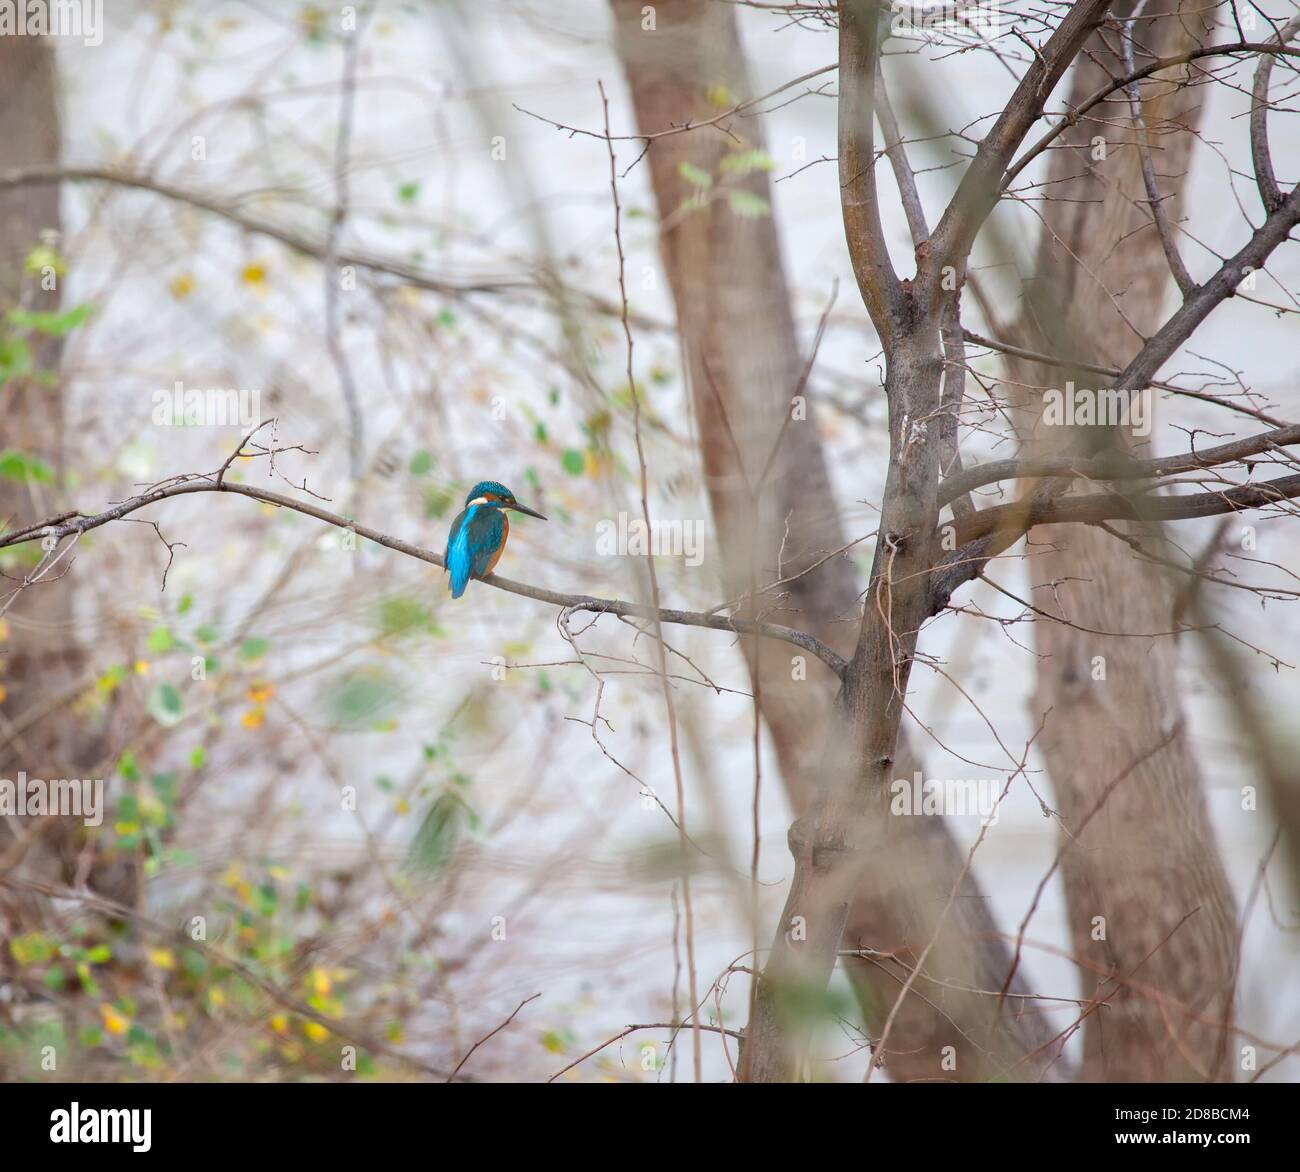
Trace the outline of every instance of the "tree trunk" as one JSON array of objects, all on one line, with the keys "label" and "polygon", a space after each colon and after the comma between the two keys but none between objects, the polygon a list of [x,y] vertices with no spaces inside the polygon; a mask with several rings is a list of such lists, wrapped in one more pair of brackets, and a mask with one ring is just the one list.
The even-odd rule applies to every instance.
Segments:
[{"label": "tree trunk", "polygon": [[[70,715],[70,703],[89,663],[75,635],[73,575],[24,589],[6,615],[10,637],[0,645],[0,680],[5,692],[0,708],[0,758],[8,768],[41,779],[89,777],[100,756],[100,738]],[[65,423],[62,387],[23,374],[0,386],[1,447],[24,454],[54,470],[53,480],[0,478],[0,521],[12,529],[60,511],[63,476]],[[0,170],[59,163],[60,137],[54,53],[47,39],[33,36],[0,36],[0,126]],[[60,308],[63,274],[38,262],[29,273],[27,260],[43,242],[58,248],[61,225],[58,184],[21,186],[0,192],[0,316],[16,307],[47,312]],[[40,839],[59,850],[72,843],[81,822],[52,817],[46,822],[28,820],[22,828],[23,845],[7,835],[0,845],[0,855],[12,866]],[[62,348],[60,338],[32,334],[32,369],[57,374]],[[13,576],[33,569],[26,561],[8,571]],[[65,697],[66,704],[49,705],[50,697]],[[4,581],[4,595],[15,583]]]},{"label": "tree trunk", "polygon": [[[1109,1081],[1165,1081],[1232,1078],[1230,1042],[1237,949],[1235,903],[1220,862],[1177,680],[1178,645],[1173,638],[1131,637],[1173,629],[1172,596],[1166,573],[1097,527],[1055,526],[1036,533],[1029,567],[1035,584],[1058,584],[1034,595],[1035,604],[1075,625],[1039,620],[1034,625],[1039,661],[1034,708],[1051,713],[1039,742],[1067,833],[1062,864],[1072,940],[1087,997],[1105,998],[1085,1026],[1085,1078]],[[1142,346],[1105,290],[1110,290],[1134,326],[1148,335],[1160,321],[1171,272],[1151,217],[1125,97],[1121,93],[1065,132],[1053,157],[1037,272],[1028,297],[1031,308],[1010,339],[1066,359],[1124,367]],[[1113,50],[1120,38],[1113,26],[1093,39],[1075,67],[1070,97],[1072,106],[1129,70]],[[1161,135],[1153,152],[1170,220],[1175,222],[1194,137],[1186,128]],[[1136,41],[1156,57],[1180,52],[1205,33],[1199,9],[1142,23]],[[1040,426],[1041,397],[1027,396],[1032,422],[1023,435],[1026,454],[1084,450],[1099,430]],[[1199,117],[1204,95],[1168,87],[1144,112],[1153,131],[1164,119],[1191,128]],[[1011,378],[1040,387],[1061,387],[1067,372],[1015,360]],[[1150,549],[1159,548],[1159,534],[1142,525],[1115,523]],[[1176,733],[1105,795],[1111,784],[1174,729]],[[1148,6],[1144,17],[1179,10],[1176,1]],[[1107,139],[1107,158],[1093,159],[1093,136]],[[1151,58],[1138,51],[1138,68]]]},{"label": "tree trunk", "polygon": [[[841,555],[813,565],[845,543],[812,406],[801,383],[804,369],[773,217],[736,214],[728,193],[737,190],[767,201],[772,193],[765,170],[724,170],[723,161],[763,147],[762,127],[755,117],[727,118],[728,135],[713,126],[654,139],[646,155],[661,222],[661,255],[675,301],[711,508],[722,555],[722,587],[730,599],[782,580],[744,613],[784,614],[847,657],[853,653],[862,609],[853,565]],[[962,990],[999,988],[1011,961],[977,882],[967,876],[924,971],[893,1023],[885,1066],[895,1080],[976,1080],[988,1078],[1042,1046],[1051,1035],[1033,1011],[993,1023],[992,1000]],[[884,956],[847,961],[870,1036],[876,1038],[961,872],[963,859],[942,818],[889,816],[886,803],[871,812],[882,865],[852,890],[842,948],[875,950]],[[724,107],[754,96],[730,5],[674,0],[655,4],[655,28],[644,28],[641,3],[615,0],[619,48],[641,132],[647,135],[717,115]],[[808,811],[822,779],[824,745],[841,681],[816,661],[805,666],[777,643],[744,639],[742,645],[795,815]],[[916,767],[901,736],[890,777],[910,778]],[[1013,1071],[1011,1077],[1037,1077],[1053,1056],[1049,1047]],[[699,171],[713,179],[703,206],[692,206]]]}]

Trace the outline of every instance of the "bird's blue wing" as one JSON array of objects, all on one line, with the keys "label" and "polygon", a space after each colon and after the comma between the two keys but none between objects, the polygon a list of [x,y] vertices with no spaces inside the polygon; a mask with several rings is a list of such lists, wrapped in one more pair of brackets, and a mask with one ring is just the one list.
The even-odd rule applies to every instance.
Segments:
[{"label": "bird's blue wing", "polygon": [[446,567],[450,576],[450,587],[453,598],[460,598],[466,589],[472,566],[472,560],[469,549],[468,521],[477,506],[462,511],[455,519],[449,531],[445,555]]},{"label": "bird's blue wing", "polygon": [[449,532],[445,561],[451,577],[451,591],[453,598],[461,598],[471,577],[485,573],[505,536],[505,520],[500,510],[473,505],[461,513],[454,521]]},{"label": "bird's blue wing", "polygon": [[480,576],[487,573],[506,536],[506,521],[503,512],[496,508],[482,508],[468,521],[469,544],[473,560],[473,575]]}]

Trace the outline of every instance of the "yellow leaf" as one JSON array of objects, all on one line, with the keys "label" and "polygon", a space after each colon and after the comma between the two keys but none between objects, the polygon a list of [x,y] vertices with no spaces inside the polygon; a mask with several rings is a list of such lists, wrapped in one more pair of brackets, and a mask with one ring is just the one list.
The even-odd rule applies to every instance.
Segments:
[{"label": "yellow leaf", "polygon": [[320,1043],[326,1041],[330,1035],[329,1029],[314,1021],[310,1021],[304,1024],[304,1032],[307,1037],[314,1042]]},{"label": "yellow leaf", "polygon": [[175,968],[175,959],[173,953],[167,948],[153,948],[148,950],[149,960],[158,968],[169,972]]},{"label": "yellow leaf", "polygon": [[141,675],[147,675],[151,669],[150,663],[146,660],[140,659],[135,662],[134,667],[136,674]]},{"label": "yellow leaf", "polygon": [[241,279],[244,283],[252,287],[260,289],[265,287],[267,279],[267,269],[265,265],[260,263],[248,264],[242,271]]},{"label": "yellow leaf", "polygon": [[260,707],[256,707],[247,711],[242,715],[241,720],[242,725],[247,729],[254,730],[262,726],[265,716],[265,710]]},{"label": "yellow leaf", "polygon": [[327,28],[327,17],[324,9],[320,6],[313,4],[307,4],[298,12],[298,19],[306,35],[310,37],[319,38]]},{"label": "yellow leaf", "polygon": [[169,284],[169,288],[173,297],[178,300],[184,300],[193,292],[196,285],[194,278],[187,272],[174,277]]},{"label": "yellow leaf", "polygon": [[312,975],[312,987],[314,992],[320,996],[325,996],[330,993],[332,986],[330,978],[327,972],[320,968],[314,968]]},{"label": "yellow leaf", "polygon": [[733,96],[728,87],[722,84],[711,86],[707,93],[708,100],[715,106],[724,109],[729,108],[736,104]]},{"label": "yellow leaf", "polygon": [[247,698],[255,704],[260,705],[265,704],[274,693],[274,687],[268,684],[256,683],[247,690]]},{"label": "yellow leaf", "polygon": [[2,685],[0,685],[0,703],[3,703],[7,697],[7,689]]},{"label": "yellow leaf", "polygon": [[286,1014],[281,1013],[273,1016],[270,1023],[273,1030],[278,1033],[285,1034],[288,1029],[288,1019]]},{"label": "yellow leaf", "polygon": [[0,618],[0,644],[8,640],[10,633],[10,628],[7,620]]},{"label": "yellow leaf", "polygon": [[129,1025],[129,1020],[111,1005],[104,1004],[99,1007],[106,1029],[111,1035],[120,1036],[127,1032]]}]

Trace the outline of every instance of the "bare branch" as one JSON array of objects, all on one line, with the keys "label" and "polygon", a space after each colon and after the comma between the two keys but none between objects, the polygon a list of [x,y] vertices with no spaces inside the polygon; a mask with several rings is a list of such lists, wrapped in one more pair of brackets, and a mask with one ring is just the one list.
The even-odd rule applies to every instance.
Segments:
[{"label": "bare branch", "polygon": [[[1260,198],[1266,212],[1271,213],[1282,203],[1282,197],[1273,168],[1268,139],[1269,85],[1277,54],[1270,52],[1261,58],[1254,80],[1250,126],[1252,157]],[[1282,45],[1300,30],[1300,14],[1297,14],[1277,35],[1277,44]]]},{"label": "bare branch", "polygon": [[977,465],[951,476],[940,485],[940,501],[946,504],[972,489],[1002,480],[1066,476],[1102,481],[1153,479],[1218,466],[1300,443],[1300,425],[1291,425],[1202,450],[1146,460],[1133,460],[1118,456],[1092,458],[1067,456],[1063,457],[1009,459]]},{"label": "bare branch", "polygon": [[1038,51],[1000,116],[980,145],[932,237],[931,281],[943,265],[961,265],[1005,185],[1001,179],[1011,157],[1041,113],[1051,92],[1095,28],[1103,21],[1110,6],[1107,0],[1082,0],[1072,5],[1053,34]]},{"label": "bare branch", "polygon": [[1025,168],[1067,129],[1075,124],[1088,112],[1114,94],[1141,80],[1168,69],[1207,57],[1243,53],[1260,53],[1274,55],[1300,56],[1300,50],[1290,49],[1273,42],[1263,43],[1240,41],[1232,43],[1197,48],[1177,55],[1157,60],[1099,89],[1047,132],[1012,166],[1008,167],[1000,189],[1005,190]]},{"label": "bare branch", "polygon": [[[396,538],[304,501],[244,484],[226,482],[219,484],[207,477],[197,476],[134,496],[98,514],[43,522],[0,537],[0,549],[47,535],[59,540],[95,529],[162,500],[205,492],[219,492],[239,495],[299,512],[356,534],[379,545],[436,566],[446,568],[442,555]],[[815,637],[795,629],[766,622],[665,608],[658,611],[641,604],[550,590],[491,574],[481,580],[489,586],[572,611],[658,619],[664,623],[699,627],[739,634],[753,634],[790,643],[817,657],[838,674],[843,671],[845,660]]]},{"label": "bare branch", "polygon": [[879,4],[873,0],[840,0],[840,23],[839,170],[842,210],[848,247],[858,285],[882,343],[887,349],[893,336],[895,319],[903,312],[903,290],[891,263],[883,231],[874,168],[875,81],[879,52]]}]

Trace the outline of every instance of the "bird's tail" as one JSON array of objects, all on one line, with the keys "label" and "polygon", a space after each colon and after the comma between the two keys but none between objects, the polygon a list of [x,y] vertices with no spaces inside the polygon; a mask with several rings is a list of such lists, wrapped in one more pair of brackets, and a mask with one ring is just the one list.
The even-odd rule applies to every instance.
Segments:
[{"label": "bird's tail", "polygon": [[469,566],[453,566],[449,568],[451,597],[458,600],[464,593],[467,587],[469,578]]}]

